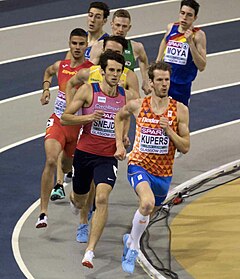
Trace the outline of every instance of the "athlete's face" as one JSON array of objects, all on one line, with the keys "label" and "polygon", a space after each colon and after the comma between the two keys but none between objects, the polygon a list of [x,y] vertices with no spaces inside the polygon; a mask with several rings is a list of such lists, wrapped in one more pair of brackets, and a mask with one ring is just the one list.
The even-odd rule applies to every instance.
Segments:
[{"label": "athlete's face", "polygon": [[112,34],[117,36],[121,36],[125,38],[127,34],[131,27],[131,26],[129,18],[121,17],[115,17],[111,23],[112,30]]},{"label": "athlete's face", "polygon": [[154,90],[156,96],[162,98],[166,97],[168,96],[168,92],[170,85],[170,75],[169,71],[165,71],[157,69],[153,70],[154,78],[152,82],[151,83]]},{"label": "athlete's face", "polygon": [[73,57],[76,59],[80,58],[84,56],[87,45],[87,38],[85,37],[76,36],[72,36],[70,39],[69,43],[70,51]]},{"label": "athlete's face", "polygon": [[107,19],[104,19],[104,12],[101,10],[95,8],[91,8],[88,13],[87,26],[88,24],[88,31],[92,33],[99,32],[102,30],[104,24],[106,23]]},{"label": "athlete's face", "polygon": [[122,54],[123,54],[123,48],[121,44],[117,42],[113,41],[107,41],[107,43],[106,43],[104,51],[111,50],[117,53]]},{"label": "athlete's face", "polygon": [[113,87],[117,85],[120,79],[120,77],[122,73],[122,64],[121,64],[114,60],[108,60],[108,62],[107,66],[105,70],[105,72],[103,72],[103,74],[107,83],[110,87]]},{"label": "athlete's face", "polygon": [[188,29],[192,26],[193,22],[198,18],[195,15],[195,11],[191,7],[187,6],[184,5],[180,10],[179,19],[180,24],[183,30],[186,30]]}]

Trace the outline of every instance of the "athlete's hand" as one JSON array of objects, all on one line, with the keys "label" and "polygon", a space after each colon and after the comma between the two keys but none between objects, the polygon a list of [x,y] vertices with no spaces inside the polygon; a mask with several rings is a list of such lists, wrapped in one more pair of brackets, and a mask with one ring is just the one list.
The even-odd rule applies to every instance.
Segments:
[{"label": "athlete's hand", "polygon": [[117,149],[114,155],[114,156],[116,159],[121,161],[125,159],[126,157],[126,150],[123,145],[124,144],[119,144],[121,145],[117,145]]},{"label": "athlete's hand", "polygon": [[43,92],[40,100],[41,104],[44,105],[48,104],[50,100],[50,92],[51,91],[47,90]]},{"label": "athlete's hand", "polygon": [[165,132],[169,127],[169,119],[166,117],[160,117],[160,125],[162,129],[164,129]]},{"label": "athlete's hand", "polygon": [[100,110],[95,110],[94,113],[91,114],[91,121],[97,121],[101,119],[104,114],[104,111]]},{"label": "athlete's hand", "polygon": [[151,88],[149,81],[147,81],[143,80],[142,85],[142,90],[144,91],[145,95],[151,94],[152,90],[152,86]]},{"label": "athlete's hand", "polygon": [[186,32],[184,34],[184,36],[189,44],[191,42],[193,41],[193,31],[190,29],[186,30]]}]

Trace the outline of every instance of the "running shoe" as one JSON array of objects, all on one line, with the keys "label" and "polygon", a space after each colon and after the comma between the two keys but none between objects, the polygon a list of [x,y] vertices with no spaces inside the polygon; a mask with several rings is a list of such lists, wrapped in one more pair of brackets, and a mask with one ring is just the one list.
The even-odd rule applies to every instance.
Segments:
[{"label": "running shoe", "polygon": [[136,259],[138,255],[138,251],[133,249],[129,249],[126,255],[125,259],[122,263],[122,267],[123,271],[128,273],[133,274],[135,267],[135,265]]},{"label": "running shoe", "polygon": [[127,242],[129,235],[130,234],[124,234],[123,237],[123,242],[124,246],[123,250],[122,261],[124,261],[129,248],[127,246]]},{"label": "running shoe", "polygon": [[77,231],[76,238],[77,242],[83,243],[87,243],[88,241],[89,225],[87,224],[80,224],[78,228],[77,227]]},{"label": "running shoe", "polygon": [[59,184],[56,184],[53,189],[51,193],[50,200],[51,198],[51,201],[59,200],[64,199],[66,195],[65,194],[64,188],[63,185]]},{"label": "running shoe", "polygon": [[38,219],[36,224],[36,228],[43,228],[47,227],[47,221],[48,219],[45,213],[41,213]]},{"label": "running shoe", "polygon": [[87,267],[89,268],[93,268],[93,261],[94,255],[93,251],[89,250],[87,252],[86,250],[84,257],[82,261],[82,265]]},{"label": "running shoe", "polygon": [[64,181],[65,183],[69,183],[72,182],[72,172],[68,172],[68,173],[64,175]]}]

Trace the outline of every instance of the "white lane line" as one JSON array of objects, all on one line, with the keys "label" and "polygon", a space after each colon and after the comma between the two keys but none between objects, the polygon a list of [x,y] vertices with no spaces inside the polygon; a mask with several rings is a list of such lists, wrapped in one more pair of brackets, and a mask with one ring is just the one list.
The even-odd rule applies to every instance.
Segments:
[{"label": "white lane line", "polygon": [[42,133],[37,135],[36,135],[22,140],[9,145],[4,147],[0,149],[0,153],[4,152],[10,149],[15,147],[26,143],[30,141],[32,141],[39,138],[44,136],[45,134],[46,133]]},{"label": "white lane line", "polygon": [[0,65],[10,63],[16,62],[29,59],[36,58],[44,56],[51,55],[63,52],[66,52],[70,49],[68,48],[64,48],[66,49],[56,50],[52,51],[43,53],[36,54],[22,57],[10,59],[8,60],[0,61]]},{"label": "white lane line", "polygon": [[[19,246],[19,236],[22,228],[24,224],[28,218],[32,213],[39,205],[40,203],[40,199],[37,200],[37,201],[30,206],[20,218],[15,227],[12,236],[12,248],[15,259],[19,267],[26,277],[28,279],[34,279],[34,278],[27,268],[21,256],[21,254]],[[235,124],[240,123],[240,120],[235,120],[237,121],[233,121],[219,125],[204,129],[191,133],[191,135],[194,135],[202,133],[211,130],[226,126]],[[15,143],[15,146],[20,145],[17,143]],[[7,150],[7,146],[5,149]]]},{"label": "white lane line", "polygon": [[33,275],[30,272],[26,266],[21,256],[19,245],[19,236],[22,228],[25,222],[32,213],[40,204],[40,199],[39,199],[29,207],[21,217],[18,221],[14,228],[14,230],[12,236],[12,241],[11,239],[13,254],[15,259],[21,271],[22,271],[26,278],[30,279],[34,279]]},{"label": "white lane line", "polygon": [[[21,57],[11,59],[0,61],[0,65],[24,60],[28,59],[35,58],[43,56],[55,54],[68,51],[70,49],[68,48],[63,48],[65,49],[60,49],[42,53],[32,55]],[[127,39],[131,39],[142,38],[155,35],[163,34],[167,31],[166,30],[162,30],[160,31],[147,33],[136,35],[131,36],[127,37]],[[233,19],[232,19],[221,21],[203,24],[201,25],[199,25],[199,27],[203,27],[208,26],[220,24],[233,22],[235,21],[239,21],[240,19],[240,18],[235,18]],[[1,32],[1,28],[0,30]],[[235,51],[234,49],[233,51]]]},{"label": "white lane line", "polygon": [[[30,26],[39,25],[47,23],[55,22],[59,21],[63,21],[67,20],[80,18],[85,17],[89,14],[86,13],[84,14],[76,15],[52,19],[39,21],[35,22],[17,25],[6,27],[0,28],[0,32],[3,31],[21,28]],[[141,9],[147,7],[166,4],[173,2],[180,2],[180,0],[168,0],[166,1],[158,2],[142,4],[131,6],[121,7],[121,9],[133,10],[134,9]],[[120,8],[115,8],[117,9],[111,9],[110,12],[114,12]]]},{"label": "white lane line", "polygon": [[[214,25],[229,23],[233,22],[238,21],[240,20],[240,18],[231,18],[233,19],[229,19],[220,21],[211,22],[199,25],[196,25],[196,27],[206,27]],[[163,34],[167,31],[165,30],[160,30],[162,31],[151,32],[138,35],[134,35],[127,37],[129,39],[142,38],[142,37],[158,35]]]},{"label": "white lane line", "polygon": [[234,86],[240,85],[240,80],[239,82],[231,83],[218,86],[212,87],[207,88],[193,91],[191,94],[192,95],[206,92],[215,90],[220,89],[221,89]]},{"label": "white lane line", "polygon": [[[23,98],[29,97],[35,95],[40,94],[42,93],[42,89],[40,90],[39,90],[31,92],[24,94],[9,98],[5,99],[0,101],[0,105],[5,103],[17,100]],[[55,87],[51,87],[50,90],[50,91],[58,89],[58,86],[53,86]]]},{"label": "white lane line", "polygon": [[[217,86],[213,87],[211,87],[199,90],[194,90],[196,91],[191,92],[191,96],[192,95],[196,94],[210,91],[220,89],[229,87],[236,86],[240,84],[240,80],[239,82],[230,83]],[[2,100],[0,100],[0,105],[6,103],[17,100],[23,98],[24,98],[35,95],[43,93],[42,92],[42,90],[39,90],[32,92],[24,94],[23,94],[13,97]],[[55,86],[50,88],[50,91],[59,89],[58,88],[58,86]],[[135,71],[136,72],[141,70],[138,67]]]}]

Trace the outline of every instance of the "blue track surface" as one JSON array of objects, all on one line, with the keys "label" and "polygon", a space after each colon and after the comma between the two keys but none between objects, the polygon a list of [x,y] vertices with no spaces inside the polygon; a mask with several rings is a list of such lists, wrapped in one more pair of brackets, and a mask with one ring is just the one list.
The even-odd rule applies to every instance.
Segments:
[{"label": "blue track surface", "polygon": [[[29,59],[12,63],[0,65],[0,85],[1,83],[0,92],[0,98],[3,99],[12,97],[37,90],[41,88],[43,74],[46,67],[58,60],[64,59],[66,53],[57,53],[59,54],[49,55],[41,57]],[[209,54],[227,50],[240,48],[240,21],[223,24],[202,28],[206,33],[208,41],[207,48],[207,53]],[[154,36],[148,36],[136,40],[143,43],[150,61],[154,61],[157,57],[159,45],[163,35],[156,35]],[[14,83],[12,80],[12,75],[14,75]],[[52,85],[57,85],[56,80]],[[233,32],[230,30],[236,30]]]},{"label": "blue track surface", "polygon": [[[28,0],[15,1],[10,0],[6,1],[0,2],[0,8],[1,12],[0,21],[0,26],[3,27],[33,22],[62,17],[64,17],[87,13],[88,8],[90,3],[95,1],[87,0],[71,0],[67,1],[49,0],[40,0],[36,1]],[[112,9],[123,7],[130,6],[147,3],[158,2],[162,2],[155,0],[133,0],[129,1],[123,0],[106,0],[105,3]]]}]

